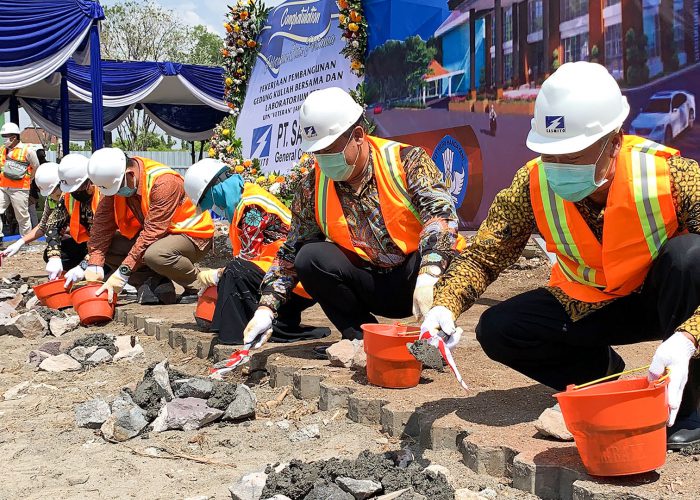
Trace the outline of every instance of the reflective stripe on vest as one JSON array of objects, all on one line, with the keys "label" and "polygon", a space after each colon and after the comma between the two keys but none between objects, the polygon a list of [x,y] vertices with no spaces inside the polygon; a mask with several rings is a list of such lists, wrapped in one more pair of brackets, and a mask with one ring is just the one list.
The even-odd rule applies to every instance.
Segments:
[{"label": "reflective stripe on vest", "polygon": [[[291,222],[291,211],[273,195],[256,184],[246,183],[239,203],[234,212],[229,231],[233,254],[236,257],[240,257],[241,245],[239,230],[240,223],[246,208],[252,206],[256,206],[268,213],[277,215],[288,230]],[[280,248],[285,243],[285,238],[279,238],[278,240],[261,244],[260,254],[249,261],[265,272],[269,270]],[[294,289],[294,293],[306,298],[311,298],[299,282]]]},{"label": "reflective stripe on vest", "polygon": [[[32,167],[28,160],[28,155],[30,151],[30,146],[26,144],[21,144],[21,146],[17,146],[8,154],[7,148],[4,146],[1,147],[0,160],[0,186],[9,188],[24,189],[30,189],[31,183]],[[25,166],[27,171],[23,178],[19,179],[10,179],[4,176],[3,173],[8,156],[12,160]]]},{"label": "reflective stripe on vest", "polygon": [[627,295],[641,287],[652,263],[667,240],[677,234],[678,225],[667,158],[678,155],[678,151],[635,136],[625,136],[617,161],[615,177],[611,183],[605,210],[602,243],[598,241],[573,203],[564,200],[553,192],[547,182],[540,159],[529,162],[531,199],[538,228],[547,242],[547,249],[557,255],[557,262],[551,271],[550,286],[556,286],[575,299],[591,302],[597,302]]},{"label": "reflective stripe on vest", "polygon": [[[89,230],[83,226],[80,221],[80,202],[74,199],[70,194],[66,193],[64,196],[64,204],[69,217],[69,230],[71,238],[78,243],[82,243],[89,240]],[[96,211],[100,196],[98,187],[95,185],[91,202],[91,208],[93,215]]]}]

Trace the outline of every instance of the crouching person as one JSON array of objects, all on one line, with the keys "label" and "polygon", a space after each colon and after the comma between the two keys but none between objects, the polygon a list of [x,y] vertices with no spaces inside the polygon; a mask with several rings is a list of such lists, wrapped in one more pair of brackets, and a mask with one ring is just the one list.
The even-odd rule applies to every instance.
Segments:
[{"label": "crouching person", "polygon": [[[246,183],[240,175],[234,174],[226,164],[214,159],[204,159],[190,167],[185,175],[185,191],[192,201],[202,210],[213,210],[230,222],[229,234],[233,251],[233,259],[224,268],[202,270],[197,277],[203,286],[218,286],[218,296],[211,329],[218,332],[219,341],[224,344],[241,344],[243,340],[243,330],[255,312],[260,298],[260,288],[265,272],[269,269],[278,250],[285,241],[291,218],[290,210],[277,198],[269,192],[256,184]],[[273,325],[272,342],[285,342],[321,338],[330,334],[329,328],[300,327],[302,312],[315,303],[299,284],[287,303],[281,308]]]},{"label": "crouching person", "polygon": [[102,197],[98,205],[88,243],[89,257],[84,275],[85,280],[103,281],[105,263],[116,270],[96,294],[107,290],[110,300],[121,291],[127,282],[138,288],[138,301],[143,304],[172,304],[178,300],[173,283],[177,283],[185,289],[183,296],[196,296],[197,264],[211,248],[214,226],[209,213],[197,214],[194,205],[185,195],[183,178],[171,168],[146,158],[128,157],[118,148],[103,148],[92,155],[88,165],[88,177],[100,190]]}]

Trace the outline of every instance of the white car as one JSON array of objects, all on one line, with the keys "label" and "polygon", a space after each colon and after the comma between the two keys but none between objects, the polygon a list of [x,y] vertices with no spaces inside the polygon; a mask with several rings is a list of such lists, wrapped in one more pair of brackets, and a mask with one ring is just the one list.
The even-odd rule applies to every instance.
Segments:
[{"label": "white car", "polygon": [[668,144],[683,131],[693,127],[696,114],[695,99],[694,94],[686,91],[664,91],[653,94],[646,105],[631,123],[630,134],[644,137],[663,144]]}]

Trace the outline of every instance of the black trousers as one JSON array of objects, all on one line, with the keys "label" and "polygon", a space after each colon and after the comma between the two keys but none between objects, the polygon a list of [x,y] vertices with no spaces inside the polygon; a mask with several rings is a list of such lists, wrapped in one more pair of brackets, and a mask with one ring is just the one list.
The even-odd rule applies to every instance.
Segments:
[{"label": "black trousers", "polygon": [[[236,258],[226,266],[218,286],[218,298],[210,330],[218,332],[219,342],[225,344],[243,344],[243,332],[249,320],[253,317],[261,295],[260,288],[265,273],[256,265],[246,260]],[[300,326],[302,311],[314,305],[315,301],[293,294],[288,302],[283,305],[278,312],[277,318],[273,322],[273,334],[270,340],[274,342],[291,342],[300,340],[317,339],[330,335],[330,329],[321,327],[306,327]]]},{"label": "black trousers", "polygon": [[[80,264],[87,254],[88,252],[87,243],[78,243],[70,237],[65,239],[61,240],[61,257],[64,270],[69,270]],[[47,249],[44,250],[44,261],[48,263]]]},{"label": "black trousers", "polygon": [[412,315],[412,298],[420,265],[420,257],[417,252],[409,255],[403,264],[389,270],[370,267],[357,256],[330,242],[317,242],[304,245],[296,256],[295,265],[299,277],[306,291],[317,299],[328,318],[341,333],[344,339],[362,339],[361,324],[377,322],[374,314],[390,318],[403,318]]},{"label": "black trousers", "polygon": [[[609,360],[609,346],[631,344],[644,341],[668,339],[680,325],[692,316],[700,303],[700,235],[690,234],[674,238],[667,242],[652,266],[640,292],[621,298],[575,322],[571,320],[558,300],[545,289],[537,289],[514,297],[490,308],[483,313],[476,329],[477,338],[488,357],[514,369],[543,384],[561,391],[569,384],[579,384],[605,376]],[[679,415],[687,414],[695,408],[700,387],[700,360],[692,359],[690,366],[690,376]]]}]

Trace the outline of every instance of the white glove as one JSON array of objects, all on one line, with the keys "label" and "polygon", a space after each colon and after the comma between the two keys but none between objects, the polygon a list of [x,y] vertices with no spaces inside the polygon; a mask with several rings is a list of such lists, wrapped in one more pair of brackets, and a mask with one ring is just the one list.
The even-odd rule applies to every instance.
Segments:
[{"label": "white glove", "polygon": [[[272,323],[274,316],[271,310],[265,307],[262,307],[257,309],[253,317],[249,322],[246,327],[243,334],[244,338],[244,344],[256,349],[260,347],[269,340],[272,334]],[[251,344],[256,341],[255,345]]]},{"label": "white glove", "polygon": [[220,269],[207,269],[200,271],[197,275],[197,280],[202,284],[203,288],[207,288],[211,286],[217,286],[220,278]]},{"label": "white glove", "polygon": [[433,289],[439,278],[426,273],[418,274],[413,296],[413,306],[412,311],[415,318],[419,319],[425,315],[430,309],[433,303]]},{"label": "white glove", "polygon": [[47,273],[50,280],[54,280],[58,278],[63,271],[62,261],[60,257],[52,257],[49,258],[45,269]]},{"label": "white glove", "polygon": [[648,378],[650,381],[657,380],[667,369],[669,370],[668,401],[670,412],[668,423],[669,427],[674,425],[681,402],[684,388],[688,379],[689,363],[696,350],[695,343],[682,332],[676,332],[659,346],[655,352],[649,370]]},{"label": "white glove", "polygon": [[72,283],[82,281],[85,276],[85,271],[78,265],[68,271],[65,275],[65,283],[64,288],[69,288]]},{"label": "white glove", "polygon": [[5,249],[1,254],[5,257],[11,257],[17,253],[25,244],[25,242],[21,237],[15,242],[13,243]]},{"label": "white glove", "polygon": [[[421,332],[428,332],[433,336],[438,335],[439,331],[443,333],[448,337],[452,336],[458,333],[458,330],[455,325],[455,319],[453,314],[450,310],[443,306],[437,306],[430,309],[426,315],[421,326]],[[457,337],[457,342],[460,340]],[[461,334],[461,329],[459,333]]]},{"label": "white glove", "polygon": [[89,265],[86,270],[84,275],[85,280],[91,282],[104,281],[104,270],[102,266],[93,265]]},{"label": "white glove", "polygon": [[108,301],[111,305],[115,296],[118,296],[128,281],[128,277],[121,274],[119,270],[115,271],[103,285],[95,292],[95,296],[99,296],[106,290],[108,294]]}]

